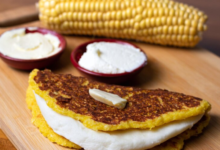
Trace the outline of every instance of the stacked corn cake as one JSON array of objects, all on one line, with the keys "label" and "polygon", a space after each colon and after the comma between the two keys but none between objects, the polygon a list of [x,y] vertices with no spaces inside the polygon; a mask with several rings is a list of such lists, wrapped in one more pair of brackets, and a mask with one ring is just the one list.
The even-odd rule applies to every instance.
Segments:
[{"label": "stacked corn cake", "polygon": [[[134,138],[139,136],[144,139],[136,148],[133,144],[129,148],[125,146],[128,149],[146,149],[181,149],[185,140],[202,132],[203,128],[208,125],[209,119],[207,113],[210,109],[210,104],[206,101],[199,98],[169,91],[160,89],[154,90],[149,90],[137,88],[114,85],[109,85],[87,79],[83,77],[75,77],[69,74],[55,74],[48,70],[40,71],[35,69],[31,73],[29,79],[29,85],[26,99],[28,106],[32,111],[32,121],[40,130],[43,135],[53,142],[63,146],[77,149],[99,147],[103,150],[103,145],[99,145],[104,139],[96,143],[89,142],[89,134],[93,135],[102,136],[102,134],[107,134],[102,137],[117,139],[118,138],[122,141],[126,141],[130,134]],[[77,121],[82,129],[89,133],[87,141],[77,141],[72,140],[72,137],[64,137],[57,129],[50,126],[53,121],[52,126],[61,123],[56,121],[56,118],[51,118],[52,114],[48,120],[46,116],[50,111],[45,111],[40,103],[45,103],[45,110],[47,106],[51,111],[63,117],[67,117],[72,121]],[[95,100],[89,95],[89,89],[97,89],[118,95],[127,100],[127,106],[123,109],[119,109],[105,104]],[[145,132],[159,132],[160,128],[165,128],[170,125],[176,127],[183,124],[185,120],[189,122],[195,120],[193,124],[185,129],[180,131],[173,131],[165,138],[160,138],[164,136],[159,134],[159,140],[152,144],[151,139],[147,139],[147,137],[143,137]],[[129,145],[129,141],[121,144],[120,141],[113,141],[116,143],[111,143],[104,146],[104,149],[112,149],[116,145],[116,149],[123,149],[125,145]],[[75,139],[80,138],[82,133],[74,131],[73,133],[77,134]],[[146,146],[144,141],[151,143],[151,146]],[[141,141],[133,141],[135,144]],[[139,146],[143,144],[143,148]],[[72,130],[73,126],[69,128]],[[122,148],[119,147],[120,144]]]}]

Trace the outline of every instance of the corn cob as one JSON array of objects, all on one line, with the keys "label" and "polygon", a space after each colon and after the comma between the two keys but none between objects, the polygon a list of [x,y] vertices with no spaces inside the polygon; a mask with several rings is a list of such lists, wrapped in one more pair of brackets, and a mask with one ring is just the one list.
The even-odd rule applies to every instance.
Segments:
[{"label": "corn cob", "polygon": [[132,39],[151,43],[184,47],[194,47],[201,39],[201,34],[208,28],[205,24],[207,19],[207,15],[197,9],[187,5],[169,0],[40,0],[39,5],[40,14],[39,17],[42,23],[48,28],[64,34],[93,35],[115,38]]}]

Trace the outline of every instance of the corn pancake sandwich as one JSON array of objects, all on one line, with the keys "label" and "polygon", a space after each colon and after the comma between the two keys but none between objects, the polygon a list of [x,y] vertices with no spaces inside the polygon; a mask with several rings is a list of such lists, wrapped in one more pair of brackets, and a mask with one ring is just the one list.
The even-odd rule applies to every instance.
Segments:
[{"label": "corn pancake sandwich", "polygon": [[[60,145],[76,149],[95,150],[130,150],[153,149],[173,149],[177,150],[182,148],[185,140],[202,132],[203,128],[207,126],[209,122],[209,117],[207,114],[211,107],[208,102],[199,98],[182,94],[159,89],[155,90],[149,90],[137,88],[114,85],[110,85],[90,80],[84,77],[75,77],[69,74],[55,74],[48,70],[40,71],[36,69],[31,72],[29,79],[29,85],[26,100],[28,106],[32,111],[32,121],[39,129],[41,133],[51,141]],[[107,93],[114,94],[125,100],[126,104],[124,108],[118,108],[118,106],[111,105],[97,100],[90,93],[90,89],[96,89]]]}]

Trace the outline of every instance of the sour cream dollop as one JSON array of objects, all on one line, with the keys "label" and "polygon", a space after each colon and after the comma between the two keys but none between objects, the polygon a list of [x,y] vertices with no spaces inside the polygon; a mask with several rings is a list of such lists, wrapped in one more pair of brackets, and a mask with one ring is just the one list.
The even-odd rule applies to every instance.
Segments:
[{"label": "sour cream dollop", "polygon": [[59,46],[60,44],[60,40],[55,36],[50,34],[46,34],[44,35],[40,33],[37,32],[33,33],[25,33],[25,28],[19,28],[21,29],[16,29],[8,31],[2,34],[0,38],[0,52],[4,55],[15,58],[22,59],[38,59],[50,56],[56,53],[60,50]]},{"label": "sour cream dollop", "polygon": [[82,67],[88,70],[101,73],[113,73],[111,74],[118,73],[131,72],[143,64],[147,59],[145,54],[139,49],[135,47],[130,45],[117,43],[107,42],[96,42],[89,44],[87,47],[87,51],[83,54],[78,63]]}]

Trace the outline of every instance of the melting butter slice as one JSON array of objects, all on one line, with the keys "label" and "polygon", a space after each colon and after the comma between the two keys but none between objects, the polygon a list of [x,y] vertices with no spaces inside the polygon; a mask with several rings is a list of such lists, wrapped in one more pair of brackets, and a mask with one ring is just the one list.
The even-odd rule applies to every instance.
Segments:
[{"label": "melting butter slice", "polygon": [[110,93],[103,91],[102,91],[98,89],[89,89],[89,93],[91,97],[92,97],[96,100],[111,106],[113,106],[117,108],[122,109],[126,106],[127,100],[122,98],[119,96],[115,94]]}]

